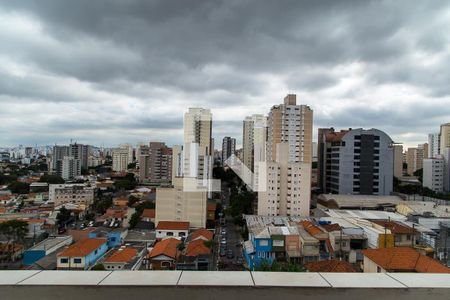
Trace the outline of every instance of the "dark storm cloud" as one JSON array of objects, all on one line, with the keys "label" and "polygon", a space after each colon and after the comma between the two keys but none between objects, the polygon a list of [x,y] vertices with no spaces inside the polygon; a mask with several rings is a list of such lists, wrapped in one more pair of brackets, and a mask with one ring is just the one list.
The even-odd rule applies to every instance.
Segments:
[{"label": "dark storm cloud", "polygon": [[[0,101],[10,125],[1,126],[7,132],[4,143],[26,143],[14,130],[51,132],[53,137],[88,134],[90,129],[99,131],[111,129],[103,142],[115,144],[131,139],[146,139],[181,128],[183,112],[192,105],[215,108],[215,131],[220,139],[224,135],[240,137],[242,133],[241,123],[244,116],[253,113],[265,113],[288,92],[298,93],[300,101],[314,108],[316,126],[355,127],[378,127],[412,143],[420,142],[428,131],[436,131],[439,124],[447,121],[450,100],[450,38],[446,29],[450,27],[450,6],[447,1],[412,2],[408,1],[201,1],[195,0],[127,1],[111,0],[87,1],[36,0],[32,1],[1,1],[0,6],[0,85]],[[38,121],[23,122],[34,116]],[[167,138],[177,142],[174,135]]]}]

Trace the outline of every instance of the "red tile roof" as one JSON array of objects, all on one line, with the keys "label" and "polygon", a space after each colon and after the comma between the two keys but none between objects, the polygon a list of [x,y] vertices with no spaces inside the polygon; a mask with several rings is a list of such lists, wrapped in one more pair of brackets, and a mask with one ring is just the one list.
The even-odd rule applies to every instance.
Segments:
[{"label": "red tile roof", "polygon": [[325,261],[313,262],[307,263],[304,265],[307,270],[311,272],[357,272],[357,268],[345,261],[333,260],[323,260]]},{"label": "red tile roof", "polygon": [[412,234],[416,232],[413,228],[399,223],[394,221],[382,220],[374,220],[370,221],[378,225],[385,227],[390,230],[394,234]]},{"label": "red tile roof", "polygon": [[216,204],[214,203],[209,203],[211,204],[207,204],[207,211],[214,211],[215,213],[216,208]]},{"label": "red tile roof", "polygon": [[133,258],[137,256],[138,251],[134,248],[123,248],[125,249],[120,249],[114,250],[113,254],[103,261],[106,263],[125,263],[130,262]]},{"label": "red tile roof", "polygon": [[188,244],[186,248],[186,252],[185,255],[189,257],[195,257],[201,255],[207,255],[211,253],[211,249],[209,248],[205,245],[205,241],[201,239],[197,239],[190,242]]},{"label": "red tile roof", "polygon": [[142,218],[155,218],[155,209],[144,209],[142,214]]},{"label": "red tile roof", "polygon": [[200,228],[191,233],[191,240],[195,240],[201,238],[199,237],[203,237],[207,240],[212,240],[214,235],[215,234],[211,231],[204,228]]},{"label": "red tile roof", "polygon": [[62,256],[63,257],[82,257],[86,256],[91,253],[102,245],[106,243],[108,241],[105,239],[96,239],[88,238],[79,241],[74,244],[73,244],[58,254],[58,257]]},{"label": "red tile roof", "polygon": [[363,255],[368,258],[387,271],[394,272],[408,272],[431,273],[450,273],[450,269],[437,261],[427,256],[421,254],[412,248],[408,247],[395,247],[391,248],[367,249],[362,251]]},{"label": "red tile roof", "polygon": [[177,247],[181,242],[180,240],[173,238],[168,238],[161,241],[157,242],[155,246],[149,254],[148,256],[149,258],[153,258],[162,255],[164,255],[172,258],[175,259],[177,255]]},{"label": "red tile roof", "polygon": [[304,227],[307,232],[313,236],[323,233],[323,231],[318,227],[313,224],[309,221],[308,221],[305,220],[300,222],[303,227]]},{"label": "red tile roof", "polygon": [[189,226],[190,224],[189,222],[181,221],[159,221],[156,229],[159,230],[189,230]]},{"label": "red tile roof", "polygon": [[332,224],[330,224],[322,225],[322,226],[327,232],[340,231],[341,229],[340,225],[336,223]]}]

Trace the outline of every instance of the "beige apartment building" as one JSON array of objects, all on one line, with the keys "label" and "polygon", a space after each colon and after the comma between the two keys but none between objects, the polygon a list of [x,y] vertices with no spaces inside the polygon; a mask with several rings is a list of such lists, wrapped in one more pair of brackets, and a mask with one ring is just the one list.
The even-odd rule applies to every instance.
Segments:
[{"label": "beige apartment building", "polygon": [[113,150],[112,155],[113,164],[112,167],[113,171],[117,172],[126,171],[128,168],[128,164],[132,162],[129,159],[129,148],[125,147],[121,147]]},{"label": "beige apartment building", "polygon": [[273,106],[269,113],[268,120],[266,151],[266,165],[258,168],[258,198],[257,211],[258,215],[274,216],[278,215],[299,216],[309,216],[309,212],[311,192],[312,135],[313,112],[307,105],[296,105],[296,95],[291,94],[284,97],[284,104]]},{"label": "beige apartment building", "polygon": [[289,150],[289,162],[301,162],[312,163],[312,138],[313,116],[313,112],[309,106],[296,104],[296,94],[289,94],[284,99],[284,103],[272,107],[268,117],[268,129],[267,152],[267,161],[276,161],[276,151],[278,143],[287,143]]},{"label": "beige apartment building", "polygon": [[398,178],[401,178],[403,175],[403,146],[401,145],[395,145],[393,146],[394,152],[394,176]]},{"label": "beige apartment building", "polygon": [[173,179],[173,187],[159,187],[156,191],[156,200],[155,223],[157,224],[161,221],[185,221],[190,222],[190,226],[193,228],[203,228],[206,226],[207,214],[207,191],[184,191],[183,187],[185,183],[185,179],[183,178],[177,177]]},{"label": "beige apartment building", "polygon": [[258,215],[273,216],[281,215],[286,216],[309,216],[310,201],[311,193],[311,163],[301,162],[289,162],[289,147],[287,143],[279,143],[277,146],[277,156],[275,162],[267,162],[266,168],[261,168],[261,172],[267,172],[259,175],[260,180],[266,177],[265,186],[265,192],[262,188],[262,182],[260,182],[260,192],[258,192],[258,206],[257,211]]},{"label": "beige apartment building", "polygon": [[138,148],[139,176],[141,182],[148,182],[154,184],[170,184],[172,177],[172,149],[168,147],[162,142],[150,142],[148,146],[147,145],[143,145]]},{"label": "beige apartment building", "polygon": [[412,176],[414,172],[418,170],[423,168],[423,159],[427,158],[428,156],[428,144],[426,143],[424,144],[419,144],[417,148],[408,148],[407,153],[407,173]]},{"label": "beige apartment building", "polygon": [[84,209],[88,208],[92,204],[94,200],[94,192],[95,188],[88,186],[84,184],[49,184],[49,201],[54,203],[55,207],[66,204],[72,204],[77,205]]},{"label": "beige apartment building", "polygon": [[450,123],[445,123],[440,126],[440,136],[439,134],[440,140],[440,148],[442,152],[447,148],[450,147]]},{"label": "beige apartment building", "polygon": [[267,117],[263,115],[259,114],[255,114],[250,116],[247,116],[243,122],[243,149],[242,147],[243,154],[242,161],[251,171],[255,171],[255,166],[258,162],[262,162],[266,161],[266,152],[267,130]]},{"label": "beige apartment building", "polygon": [[172,166],[172,187],[161,187],[156,189],[156,201],[155,218],[156,224],[160,221],[189,221],[191,227],[196,228],[205,227],[207,218],[207,200],[210,193],[212,174],[213,145],[212,136],[212,115],[209,109],[197,108],[191,108],[184,114],[184,142],[183,146],[174,146],[172,150]]}]

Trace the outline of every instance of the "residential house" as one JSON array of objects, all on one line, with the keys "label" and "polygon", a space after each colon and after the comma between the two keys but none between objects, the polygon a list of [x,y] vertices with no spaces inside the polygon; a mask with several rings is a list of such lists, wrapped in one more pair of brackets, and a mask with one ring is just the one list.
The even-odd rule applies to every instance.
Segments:
[{"label": "residential house", "polygon": [[59,253],[57,257],[57,269],[79,269],[84,270],[88,269],[96,263],[98,259],[104,255],[108,249],[107,243],[107,239],[88,238],[75,243],[70,246],[66,249]]},{"label": "residential house", "polygon": [[308,233],[304,227],[299,224],[298,228],[300,245],[300,251],[303,262],[303,263],[310,262],[318,261],[320,256],[320,241]]},{"label": "residential house", "polygon": [[112,248],[120,246],[123,242],[128,233],[128,229],[124,228],[116,228],[102,227],[98,227],[93,231],[89,232],[88,237],[91,238],[106,238],[107,242],[108,248]]},{"label": "residential house", "polygon": [[334,252],[334,250],[332,246],[331,245],[328,232],[315,225],[310,221],[306,220],[300,222],[300,223],[309,234],[319,240],[319,251],[320,259],[328,259],[333,256]]},{"label": "residential house", "polygon": [[358,271],[357,267],[356,267],[348,262],[340,260],[336,260],[332,259],[334,260],[326,260],[315,262],[310,262],[304,265],[307,271],[312,272],[328,272],[326,273],[332,272],[347,273],[356,272]]},{"label": "residential house", "polygon": [[144,209],[141,216],[141,220],[147,222],[155,222],[155,209]]},{"label": "residential house", "polygon": [[183,254],[183,263],[177,265],[177,269],[190,270],[209,270],[211,259],[211,246],[208,246],[206,241],[200,238],[191,241],[187,244],[186,248]]},{"label": "residential house", "polygon": [[31,265],[42,258],[54,252],[63,247],[69,246],[73,242],[73,238],[69,235],[70,236],[53,236],[46,239],[26,250],[23,255],[23,264],[27,266]]},{"label": "residential house", "polygon": [[387,220],[372,220],[372,222],[382,227],[383,228],[387,228],[394,236],[394,247],[414,247],[415,243],[417,231],[413,228],[399,222]]},{"label": "residential house", "polygon": [[450,273],[450,269],[436,260],[433,259],[418,252],[414,249],[409,247],[393,247],[389,248],[367,249],[362,251],[364,256],[364,262],[363,269],[365,273],[403,272],[426,273]]},{"label": "residential house", "polygon": [[127,246],[123,246],[110,252],[101,262],[104,266],[106,270],[137,270],[141,266],[143,259],[143,255],[146,249],[142,243],[141,245]]},{"label": "residential house", "polygon": [[156,243],[154,247],[150,250],[148,256],[149,264],[149,268],[155,270],[172,270],[176,269],[176,264],[178,259],[181,254],[177,246],[182,242],[178,239],[170,237],[162,240]]},{"label": "residential house", "polygon": [[272,242],[268,227],[260,227],[262,228],[255,229],[251,232],[249,232],[249,240],[244,243],[244,254],[248,268],[251,270],[260,267],[263,262],[270,264],[272,264],[273,260],[272,249]]},{"label": "residential house", "polygon": [[179,238],[186,238],[188,235],[190,223],[185,221],[159,221],[157,226],[156,229],[156,239],[159,240],[170,237]]}]

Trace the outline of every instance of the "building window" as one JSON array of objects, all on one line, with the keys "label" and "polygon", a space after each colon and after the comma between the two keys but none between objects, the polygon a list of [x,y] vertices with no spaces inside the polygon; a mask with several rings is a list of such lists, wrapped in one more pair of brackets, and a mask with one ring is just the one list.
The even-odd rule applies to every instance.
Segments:
[{"label": "building window", "polygon": [[377,273],[381,273],[381,267],[377,266]]},{"label": "building window", "polygon": [[68,259],[66,258],[61,258],[60,261],[60,263],[65,264],[67,264],[68,263]]},{"label": "building window", "polygon": [[169,236],[173,236],[174,235],[173,232],[167,232],[166,235]]},{"label": "building window", "polygon": [[73,261],[75,264],[81,264],[82,260],[81,258],[74,258]]}]

